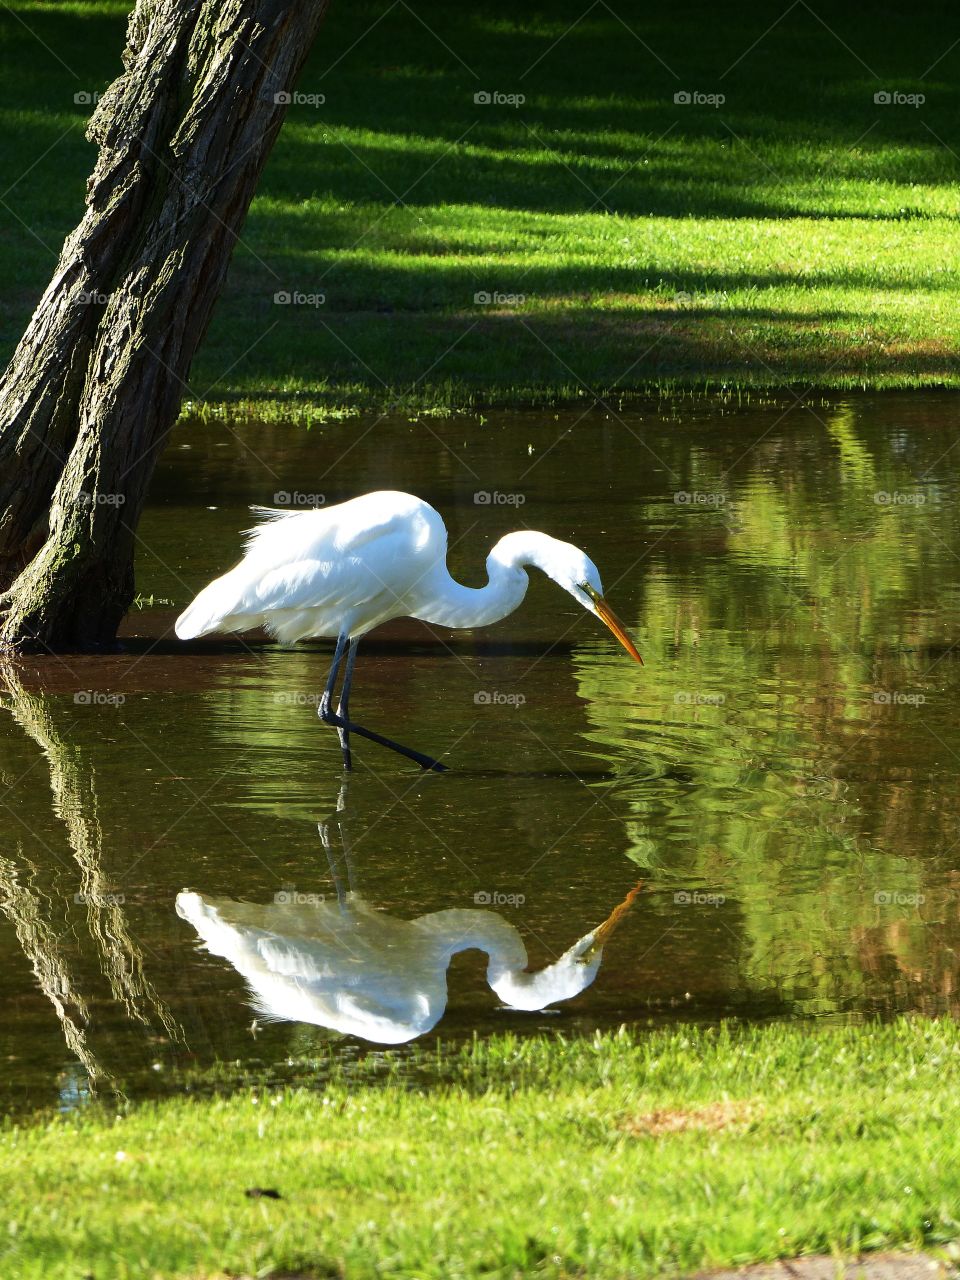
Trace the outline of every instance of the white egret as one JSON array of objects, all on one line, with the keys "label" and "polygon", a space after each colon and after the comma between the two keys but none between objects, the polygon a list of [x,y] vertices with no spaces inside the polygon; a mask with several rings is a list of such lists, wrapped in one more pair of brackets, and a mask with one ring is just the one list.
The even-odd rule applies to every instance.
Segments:
[{"label": "white egret", "polygon": [[[487,557],[488,584],[480,588],[465,587],[452,578],[446,566],[447,532],[440,514],[425,501],[402,492],[376,491],[328,508],[293,511],[253,507],[263,522],[248,532],[245,555],[234,568],[208,585],[176,621],[176,635],[185,640],[216,631],[237,632],[260,626],[286,646],[311,636],[337,639],[332,666],[319,708],[320,719],[337,727],[345,768],[351,765],[349,734],[355,733],[401,753],[426,769],[443,770],[444,765],[349,720],[350,689],[359,639],[381,623],[404,615],[452,628],[473,628],[493,623],[517,609],[528,588],[527,566],[541,569],[588,611],[601,618],[635,661],[643,662],[625,628],[605,602],[598,569],[581,550],[541,532],[522,530],[502,536]],[[345,673],[336,711],[332,709],[334,689],[345,656]]]},{"label": "white egret", "polygon": [[375,909],[352,891],[333,901],[302,894],[303,902],[291,901],[293,894],[278,894],[273,904],[261,905],[183,891],[176,898],[176,912],[194,927],[208,952],[225,958],[247,982],[258,1019],[306,1022],[382,1044],[401,1044],[426,1033],[440,1020],[447,1003],[446,972],[453,955],[472,948],[488,953],[487,982],[508,1008],[532,1012],[574,997],[592,984],[599,969],[604,945],[641,888],[637,885],[602,924],[579,939],[561,957],[538,972],[527,972],[528,954],[518,930],[496,912],[486,909],[452,909],[438,911],[407,921]]}]

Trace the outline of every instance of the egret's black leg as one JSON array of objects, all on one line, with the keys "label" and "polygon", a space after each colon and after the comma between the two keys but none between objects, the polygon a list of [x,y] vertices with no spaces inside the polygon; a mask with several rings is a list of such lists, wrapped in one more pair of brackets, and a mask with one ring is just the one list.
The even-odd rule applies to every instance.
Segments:
[{"label": "egret's black leg", "polygon": [[[318,714],[323,722],[337,727],[338,731],[343,731],[340,737],[345,769],[351,769],[351,759],[349,747],[349,734],[354,733],[386,747],[417,763],[423,770],[446,771],[446,767],[434,759],[363,727],[349,720],[346,714],[349,697],[349,680],[352,674],[356,651],[356,643],[349,641],[347,636],[341,635],[338,639],[328,681],[321,699]],[[337,713],[331,709],[333,691],[342,661],[349,645],[350,652],[347,678]],[[341,716],[341,708],[345,714]]]},{"label": "egret's black leg", "polygon": [[[352,674],[358,641],[350,641],[348,635],[342,634],[338,637],[327,683],[321,698],[318,714],[323,722],[336,725],[342,753],[344,769],[350,771],[352,764],[349,742],[349,732],[341,722],[340,711],[349,697],[349,684]],[[344,683],[336,715],[331,710],[333,694],[345,652],[347,656],[347,664]]]},{"label": "egret's black leg", "polygon": [[331,877],[333,881],[340,909],[345,911],[347,900],[347,894],[337,867],[337,863],[334,857],[331,842],[329,836],[329,826],[327,822],[318,822],[318,830],[323,848],[327,857]]},{"label": "egret's black leg", "polygon": [[[344,777],[340,785],[335,818],[324,820],[317,823],[318,831],[328,862],[329,869],[341,911],[347,912],[349,895],[355,890],[355,874],[344,812],[346,803],[347,778]],[[330,836],[331,820],[336,823],[339,846],[339,856],[335,856]],[[345,866],[346,884],[338,869],[341,859]]]},{"label": "egret's black leg", "polygon": [[349,743],[348,711],[350,691],[359,640],[354,639],[350,641],[346,659],[345,671],[336,712],[337,717],[342,723],[337,725],[337,730],[344,761],[344,768],[349,771],[352,767],[352,761]]},{"label": "egret's black leg", "polygon": [[343,852],[343,857],[349,891],[354,891],[356,877],[352,857],[352,853],[349,839],[344,820],[338,818],[338,826]]},{"label": "egret's black leg", "polygon": [[348,636],[340,635],[337,641],[328,679],[322,695],[318,710],[318,714],[325,723],[329,721],[330,707],[336,682],[343,657],[348,645]]}]

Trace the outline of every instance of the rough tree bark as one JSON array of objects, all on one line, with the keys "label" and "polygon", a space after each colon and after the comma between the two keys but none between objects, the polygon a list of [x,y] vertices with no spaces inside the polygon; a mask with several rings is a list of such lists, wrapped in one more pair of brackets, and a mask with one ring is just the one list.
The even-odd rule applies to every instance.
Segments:
[{"label": "rough tree bark", "polygon": [[102,96],[87,131],[100,153],[88,185],[85,216],[65,243],[54,275],[0,384],[0,617],[0,648],[17,650],[90,649],[113,646],[118,625],[132,599],[135,532],[157,457],[177,416],[193,356],[204,334],[257,182],[285,114],[288,97],[323,17],[329,0],[139,0],[129,20],[123,73]]}]

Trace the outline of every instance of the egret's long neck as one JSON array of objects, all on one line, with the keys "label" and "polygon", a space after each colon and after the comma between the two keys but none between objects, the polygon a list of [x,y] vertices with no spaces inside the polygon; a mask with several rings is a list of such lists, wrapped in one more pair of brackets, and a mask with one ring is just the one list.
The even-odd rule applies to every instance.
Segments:
[{"label": "egret's long neck", "polygon": [[493,548],[486,560],[488,583],[482,588],[467,587],[454,580],[444,565],[439,565],[435,573],[422,582],[423,600],[414,616],[431,623],[458,628],[484,626],[497,621],[513,612],[524,599],[530,581],[524,567],[530,565],[542,567],[550,540],[546,535],[532,531],[519,531],[505,535]]},{"label": "egret's long neck", "polygon": [[416,921],[417,927],[430,937],[438,947],[441,960],[446,965],[454,954],[467,949],[477,949],[488,953],[487,983],[509,1007],[532,1011],[542,1009],[554,1001],[572,998],[591,984],[599,968],[601,957],[600,949],[586,962],[580,955],[583,944],[594,936],[588,935],[552,964],[535,973],[526,972],[528,961],[527,951],[516,928],[492,910],[448,909],[423,916]]},{"label": "egret's long neck", "polygon": [[416,920],[417,927],[434,940],[447,961],[458,952],[474,949],[485,952],[489,959],[489,968],[498,974],[508,971],[523,971],[527,964],[527,952],[517,929],[495,911],[482,909],[447,909],[425,915]]}]

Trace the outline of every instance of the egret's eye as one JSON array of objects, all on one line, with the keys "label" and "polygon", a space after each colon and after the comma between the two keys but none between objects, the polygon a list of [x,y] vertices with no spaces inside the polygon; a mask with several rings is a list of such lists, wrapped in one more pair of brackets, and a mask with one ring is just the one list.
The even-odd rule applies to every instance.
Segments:
[{"label": "egret's eye", "polygon": [[592,601],[595,602],[600,599],[599,593],[588,583],[585,582],[578,585],[579,589],[589,596]]}]

